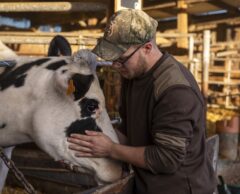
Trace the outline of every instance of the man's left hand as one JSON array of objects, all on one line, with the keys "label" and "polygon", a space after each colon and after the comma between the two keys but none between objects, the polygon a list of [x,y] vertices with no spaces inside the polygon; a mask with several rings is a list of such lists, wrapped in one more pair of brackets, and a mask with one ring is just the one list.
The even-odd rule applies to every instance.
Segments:
[{"label": "man's left hand", "polygon": [[86,135],[75,134],[71,134],[71,135],[68,139],[69,144],[70,142],[69,149],[76,151],[75,156],[78,157],[107,157],[111,156],[111,151],[114,144],[114,142],[107,136],[101,132],[89,131],[85,130]]}]

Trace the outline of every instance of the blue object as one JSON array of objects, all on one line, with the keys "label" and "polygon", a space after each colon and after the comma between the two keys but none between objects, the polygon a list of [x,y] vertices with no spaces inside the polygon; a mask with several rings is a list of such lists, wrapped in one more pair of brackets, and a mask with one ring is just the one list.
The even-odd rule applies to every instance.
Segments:
[{"label": "blue object", "polygon": [[0,67],[14,67],[16,65],[16,61],[14,60],[0,60]]}]

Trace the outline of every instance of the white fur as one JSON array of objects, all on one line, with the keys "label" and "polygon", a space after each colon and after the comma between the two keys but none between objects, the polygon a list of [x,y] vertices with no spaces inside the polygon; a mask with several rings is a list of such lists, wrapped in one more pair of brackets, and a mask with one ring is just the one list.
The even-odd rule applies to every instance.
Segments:
[{"label": "white fur", "polygon": [[[68,66],[63,66],[55,71],[49,70],[45,68],[48,64],[61,59],[59,58],[54,58],[39,67],[36,66],[27,72],[27,76],[24,86],[17,88],[12,86],[3,91],[0,91],[0,101],[1,105],[0,112],[0,122],[7,123],[7,127],[0,130],[0,145],[5,147],[21,143],[33,141],[56,160],[62,160],[78,166],[81,171],[94,174],[98,182],[111,182],[117,180],[121,175],[121,166],[119,162],[104,158],[76,158],[73,151],[69,150],[66,136],[65,135],[65,128],[77,119],[81,119],[80,112],[80,108],[78,104],[80,100],[74,101],[72,95],[68,96],[66,93],[68,79],[75,73],[90,74],[94,73],[94,80],[85,96],[85,97],[97,99],[100,103],[100,115],[96,118],[96,122],[106,135],[108,135],[113,141],[118,142],[117,136],[110,123],[105,107],[104,97],[99,85],[97,77],[91,66],[96,61],[91,58],[92,54],[88,51],[79,51],[78,56],[83,56],[77,59],[75,58],[69,58],[61,57],[69,62]],[[33,60],[25,57],[17,58],[18,65]],[[62,70],[67,70],[63,75]]]}]

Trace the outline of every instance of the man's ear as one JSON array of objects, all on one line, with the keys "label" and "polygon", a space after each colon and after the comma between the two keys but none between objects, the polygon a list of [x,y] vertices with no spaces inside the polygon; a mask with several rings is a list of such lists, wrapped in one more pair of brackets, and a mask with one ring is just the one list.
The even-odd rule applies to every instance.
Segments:
[{"label": "man's ear", "polygon": [[143,49],[145,53],[145,54],[149,54],[153,48],[153,46],[151,42],[148,42],[143,45]]}]

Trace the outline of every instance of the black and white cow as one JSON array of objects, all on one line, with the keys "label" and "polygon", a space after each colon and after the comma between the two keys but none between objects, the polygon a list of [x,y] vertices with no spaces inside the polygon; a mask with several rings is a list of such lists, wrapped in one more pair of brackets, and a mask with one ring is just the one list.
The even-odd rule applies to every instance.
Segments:
[{"label": "black and white cow", "polygon": [[106,111],[104,97],[97,78],[94,67],[96,63],[96,58],[90,51],[82,50],[72,57],[52,57],[41,58],[17,57],[17,66],[4,69],[0,75],[0,146],[7,147],[27,142],[33,141],[42,149],[56,160],[63,160],[67,163],[79,166],[78,171],[90,173],[94,175],[98,183],[111,182],[120,178],[122,170],[119,162],[104,158],[76,158],[73,152],[68,149],[67,137],[72,133],[79,133],[83,134],[86,129],[101,131],[110,137],[113,141],[118,142],[117,136],[110,122],[110,120]]}]

